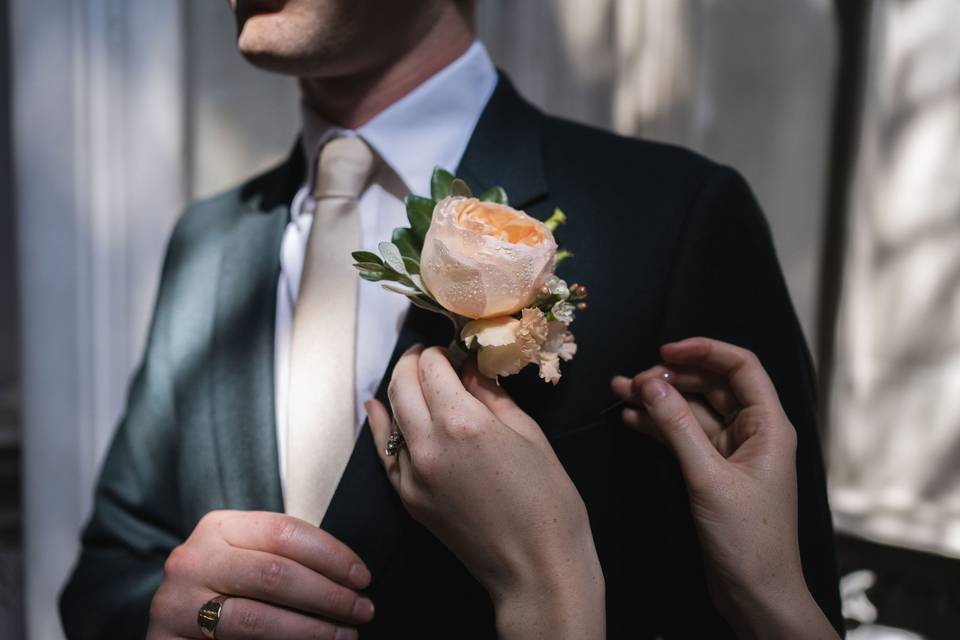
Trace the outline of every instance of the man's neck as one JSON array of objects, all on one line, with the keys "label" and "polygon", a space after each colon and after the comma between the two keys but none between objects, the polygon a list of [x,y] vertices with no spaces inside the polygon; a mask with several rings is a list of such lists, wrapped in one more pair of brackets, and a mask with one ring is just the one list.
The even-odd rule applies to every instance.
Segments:
[{"label": "man's neck", "polygon": [[360,74],[330,78],[301,78],[300,83],[305,103],[329,122],[350,129],[357,129],[465,53],[475,37],[471,25],[458,11],[449,11],[442,15],[424,37],[398,57],[382,67]]}]

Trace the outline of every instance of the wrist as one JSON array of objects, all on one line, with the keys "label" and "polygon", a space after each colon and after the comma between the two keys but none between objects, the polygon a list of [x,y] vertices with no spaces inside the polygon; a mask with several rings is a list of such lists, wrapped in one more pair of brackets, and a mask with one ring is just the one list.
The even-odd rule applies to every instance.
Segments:
[{"label": "wrist", "polygon": [[836,633],[812,596],[802,576],[798,575],[795,579],[778,585],[772,585],[762,592],[758,591],[731,602],[725,615],[739,638],[746,640],[760,640],[772,637],[786,637],[802,639],[823,640],[837,638]]},{"label": "wrist", "polygon": [[605,637],[605,582],[589,528],[585,537],[580,536],[555,549],[543,549],[542,556],[530,564],[528,570],[517,575],[508,588],[493,595],[499,639],[556,638],[560,640],[567,638],[601,639]]}]

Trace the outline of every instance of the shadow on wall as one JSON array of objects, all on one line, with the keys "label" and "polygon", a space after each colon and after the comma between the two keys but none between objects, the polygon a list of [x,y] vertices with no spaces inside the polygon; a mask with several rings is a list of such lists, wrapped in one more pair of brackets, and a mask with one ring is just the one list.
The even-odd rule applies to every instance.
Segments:
[{"label": "shadow on wall", "polygon": [[546,111],[624,133],[684,145],[741,171],[752,185],[769,219],[790,291],[808,339],[814,343],[821,235],[831,126],[830,113],[836,44],[832,4],[821,0],[773,0],[763,3],[741,0],[713,3],[642,0],[530,0],[520,3],[503,0],[486,0],[478,4],[480,33],[498,64],[507,70],[524,94]]},{"label": "shadow on wall", "polygon": [[245,61],[235,48],[235,19],[226,2],[186,2],[187,84],[187,150],[188,200],[206,197],[235,186],[286,157],[293,145],[300,128],[299,93],[294,79],[258,70]]}]

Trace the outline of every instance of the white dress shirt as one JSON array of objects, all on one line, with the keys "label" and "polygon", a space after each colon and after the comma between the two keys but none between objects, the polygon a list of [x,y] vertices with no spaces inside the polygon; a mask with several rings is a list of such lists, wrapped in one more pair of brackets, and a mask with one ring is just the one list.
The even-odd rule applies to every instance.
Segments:
[{"label": "white dress shirt", "polygon": [[[463,55],[357,130],[347,130],[330,125],[304,106],[303,111],[303,148],[308,161],[307,179],[292,201],[290,220],[283,236],[276,313],[275,348],[275,400],[277,437],[281,480],[286,476],[287,402],[291,334],[305,252],[315,205],[312,195],[313,168],[323,144],[336,136],[361,136],[389,168],[378,173],[359,199],[362,247],[344,247],[344,253],[362,249],[377,252],[377,243],[389,240],[394,228],[408,225],[402,197],[408,193],[429,196],[430,180],[435,165],[453,172],[457,168],[480,116],[497,83],[497,72],[484,46],[477,41]],[[358,279],[358,314],[356,338],[356,427],[358,433],[367,415],[362,404],[374,397],[392,353],[410,303],[403,296],[384,290],[380,284]]]}]

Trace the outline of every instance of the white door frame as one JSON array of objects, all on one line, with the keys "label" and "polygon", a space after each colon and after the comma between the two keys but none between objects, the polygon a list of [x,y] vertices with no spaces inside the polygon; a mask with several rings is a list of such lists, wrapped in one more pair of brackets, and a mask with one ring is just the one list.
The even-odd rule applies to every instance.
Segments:
[{"label": "white door frame", "polygon": [[183,5],[180,1],[147,3],[124,0],[11,0],[12,114],[21,297],[24,503],[24,568],[27,636],[32,639],[52,640],[62,637],[55,601],[78,552],[78,533],[91,505],[91,492],[102,455],[119,416],[130,373],[141,351],[144,334],[129,327],[144,327],[152,305],[163,241],[184,200],[184,128]]}]

